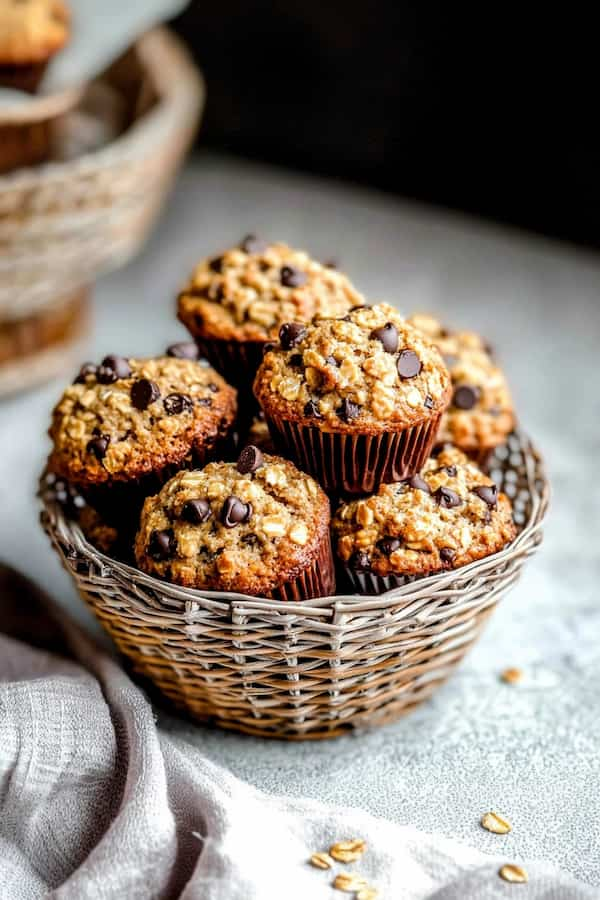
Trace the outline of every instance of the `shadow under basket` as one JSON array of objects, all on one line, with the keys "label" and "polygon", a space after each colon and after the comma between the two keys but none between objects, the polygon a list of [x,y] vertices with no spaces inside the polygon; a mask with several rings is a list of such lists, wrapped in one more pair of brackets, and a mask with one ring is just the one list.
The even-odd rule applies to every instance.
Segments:
[{"label": "shadow under basket", "polygon": [[60,506],[47,500],[42,513],[42,523],[82,596],[137,673],[152,681],[175,706],[196,720],[258,736],[291,739],[325,738],[386,723],[407,712],[428,697],[449,675],[475,641],[498,599],[515,583],[527,558],[534,553],[542,538],[541,526],[548,505],[549,488],[540,457],[524,434],[516,432],[496,452],[490,467],[491,474],[513,501],[518,535],[503,551],[456,570],[418,580],[378,596],[341,595],[294,603],[182,588],[165,583],[100,553],[86,541],[77,523],[69,520]]}]

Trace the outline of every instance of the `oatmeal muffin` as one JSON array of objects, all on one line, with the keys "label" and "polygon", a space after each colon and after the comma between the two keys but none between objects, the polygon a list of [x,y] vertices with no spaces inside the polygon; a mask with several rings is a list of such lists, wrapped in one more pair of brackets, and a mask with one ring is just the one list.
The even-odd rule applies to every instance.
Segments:
[{"label": "oatmeal muffin", "polygon": [[515,532],[510,501],[480,469],[457,448],[449,447],[442,450],[437,457],[429,459],[420,474],[400,483],[383,485],[375,495],[340,505],[331,524],[336,553],[353,585],[359,592],[377,594],[419,577],[457,568],[498,551],[515,538]]},{"label": "oatmeal muffin", "polygon": [[212,462],[202,470],[182,471],[165,484],[159,494],[145,501],[135,545],[137,563],[143,571],[186,587],[234,592],[294,601],[333,594],[335,586],[329,527],[330,521],[329,500],[315,481],[281,458],[264,454],[255,446],[247,445],[236,463]]},{"label": "oatmeal muffin", "polygon": [[293,321],[280,327],[278,344],[266,352],[253,386],[276,445],[307,471],[316,476],[327,490],[342,493],[372,493],[381,483],[397,481],[417,472],[429,454],[442,416],[451,398],[450,376],[435,346],[389,305],[356,307],[343,317],[318,320],[307,326]]},{"label": "oatmeal muffin", "polygon": [[438,439],[440,443],[452,443],[484,465],[492,450],[504,442],[515,426],[515,418],[511,397],[504,374],[494,361],[489,345],[476,333],[469,331],[449,331],[433,315],[415,314],[407,320],[414,326],[427,335],[438,347],[450,372],[453,388],[452,401],[441,423]]},{"label": "oatmeal muffin", "polygon": [[49,469],[77,487],[90,503],[103,514],[109,524],[121,524],[124,518],[135,517],[145,496],[154,492],[181,467],[200,464],[214,457],[233,424],[236,412],[236,392],[207,364],[171,355],[152,359],[133,359],[109,355],[98,365],[86,363],[54,409],[49,433],[54,445],[49,460]]},{"label": "oatmeal muffin", "polygon": [[329,266],[320,264],[303,251],[295,250],[282,243],[267,243],[249,235],[236,247],[199,264],[178,300],[178,316],[198,343],[202,354],[230,381],[242,389],[251,384],[261,360],[264,344],[276,339],[281,325],[289,321],[309,322],[314,316],[337,316],[362,303],[363,299],[345,275]]},{"label": "oatmeal muffin", "polygon": [[35,91],[50,58],[65,45],[69,37],[70,23],[69,11],[63,0],[0,0],[0,87],[8,87],[31,92]]}]

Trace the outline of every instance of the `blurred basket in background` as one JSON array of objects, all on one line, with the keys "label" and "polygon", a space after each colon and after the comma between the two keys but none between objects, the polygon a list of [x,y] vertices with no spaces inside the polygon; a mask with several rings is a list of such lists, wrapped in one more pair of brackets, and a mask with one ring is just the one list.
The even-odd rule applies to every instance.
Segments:
[{"label": "blurred basket in background", "polygon": [[[0,176],[0,320],[28,316],[68,292],[93,282],[97,276],[123,264],[139,249],[154,222],[195,133],[204,102],[203,80],[180,41],[165,28],[156,28],[144,36],[99,79],[119,95],[126,126],[119,136],[100,148],[64,161],[51,161],[35,167],[20,169]],[[64,118],[76,113],[61,108],[52,127],[64,127]],[[0,113],[0,127],[9,128],[8,111]]]}]

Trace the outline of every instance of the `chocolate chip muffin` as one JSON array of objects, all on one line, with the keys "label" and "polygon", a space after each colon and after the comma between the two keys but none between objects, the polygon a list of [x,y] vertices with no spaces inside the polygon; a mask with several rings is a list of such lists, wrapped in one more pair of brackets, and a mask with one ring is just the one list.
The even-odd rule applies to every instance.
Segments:
[{"label": "chocolate chip muffin", "polygon": [[196,340],[203,355],[230,381],[243,390],[251,384],[261,360],[264,344],[276,339],[281,325],[289,321],[309,322],[314,316],[337,316],[362,303],[363,299],[345,275],[331,267],[319,263],[303,251],[293,249],[282,243],[267,243],[249,235],[238,246],[199,264],[178,299],[178,316]]},{"label": "chocolate chip muffin", "polygon": [[420,474],[400,483],[383,485],[375,495],[340,505],[331,524],[336,553],[355,589],[362,593],[377,594],[419,577],[457,568],[499,551],[516,536],[510,501],[480,469],[457,448],[447,447],[435,458],[430,458]]},{"label": "chocolate chip muffin", "polygon": [[70,18],[68,9],[63,0],[0,0],[0,86],[13,88],[31,92],[35,91],[50,58],[65,45],[68,39]]},{"label": "chocolate chip muffin", "polygon": [[471,331],[450,331],[431,315],[415,314],[407,320],[431,339],[439,349],[450,372],[453,388],[452,401],[441,423],[438,439],[440,443],[448,442],[458,446],[483,466],[495,447],[503,443],[515,426],[515,417],[510,393],[504,374],[494,361],[491,348],[483,338]]},{"label": "chocolate chip muffin", "polygon": [[154,492],[181,467],[202,464],[216,455],[232,427],[236,412],[236,392],[208,364],[172,355],[151,359],[133,359],[109,355],[98,365],[86,363],[54,409],[49,433],[54,445],[49,460],[49,469],[77,487],[91,505],[100,511],[108,523],[121,525],[124,518],[136,518],[145,496]]},{"label": "chocolate chip muffin", "polygon": [[201,470],[183,471],[174,476],[157,495],[146,499],[135,544],[136,561],[143,571],[186,587],[224,591],[295,601],[332,594],[335,588],[329,529],[330,511],[328,498],[314,480],[298,470],[289,461],[262,453],[256,446],[247,445],[236,463],[213,462]]},{"label": "chocolate chip muffin", "polygon": [[278,343],[267,351],[253,386],[277,447],[320,481],[327,490],[338,493],[372,493],[383,482],[394,482],[416,473],[428,457],[442,416],[451,398],[450,376],[435,346],[390,306],[384,304],[353,309],[343,317],[318,320],[307,326],[296,322],[282,324]]}]

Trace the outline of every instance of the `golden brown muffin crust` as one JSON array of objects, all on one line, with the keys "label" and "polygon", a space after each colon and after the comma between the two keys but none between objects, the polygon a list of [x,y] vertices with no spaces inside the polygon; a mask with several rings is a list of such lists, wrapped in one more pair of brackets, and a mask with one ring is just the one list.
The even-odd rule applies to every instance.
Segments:
[{"label": "golden brown muffin crust", "polygon": [[255,595],[268,594],[282,582],[292,580],[313,562],[324,540],[329,540],[330,507],[327,497],[315,481],[282,458],[260,453],[257,448],[250,448],[257,467],[251,470],[239,463],[211,463],[201,470],[183,471],[177,474],[154,496],[145,501],[135,545],[136,560],[143,571],[187,587],[232,591]]},{"label": "golden brown muffin crust", "polygon": [[267,416],[274,414],[284,419],[332,432],[357,432],[374,434],[420,423],[445,410],[450,398],[450,377],[438,351],[430,341],[406,322],[397,310],[386,304],[355,308],[342,318],[317,320],[305,327],[295,324],[282,326],[279,344],[266,353],[255,380],[254,391]]},{"label": "golden brown muffin crust", "polygon": [[451,376],[453,388],[453,399],[442,421],[438,438],[441,443],[451,442],[467,452],[492,449],[502,443],[514,428],[515,420],[512,401],[505,376],[493,359],[488,345],[482,337],[471,331],[449,331],[434,316],[423,314],[414,314],[407,320],[425,334],[435,343],[443,357]]},{"label": "golden brown muffin crust", "polygon": [[43,62],[64,45],[69,37],[69,10],[63,0],[0,0],[0,65],[26,65]]},{"label": "golden brown muffin crust", "polygon": [[178,316],[196,338],[264,342],[277,336],[280,325],[287,321],[309,321],[315,316],[340,316],[352,307],[363,303],[363,299],[345,275],[312,259],[306,252],[293,249],[282,243],[265,244],[254,237],[248,237],[239,246],[199,264],[178,300]]},{"label": "golden brown muffin crust", "polygon": [[[210,367],[194,360],[163,357],[152,359],[126,359],[119,357],[107,357],[101,366],[84,365],[75,383],[68,387],[53,412],[49,433],[54,445],[49,461],[50,469],[73,482],[87,485],[130,480],[181,462],[197,448],[213,444],[228,431],[236,415],[236,392]],[[111,363],[123,374],[121,378],[110,368]]]},{"label": "golden brown muffin crust", "polygon": [[449,447],[427,462],[420,476],[395,484],[383,485],[375,495],[340,506],[331,523],[337,555],[355,571],[370,571],[379,576],[396,575],[424,575],[462,566],[500,550],[516,536],[510,501],[504,494],[498,493],[491,479],[486,476],[457,448]]}]

